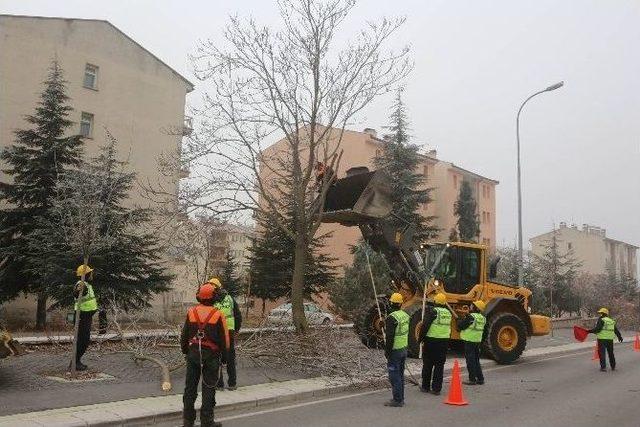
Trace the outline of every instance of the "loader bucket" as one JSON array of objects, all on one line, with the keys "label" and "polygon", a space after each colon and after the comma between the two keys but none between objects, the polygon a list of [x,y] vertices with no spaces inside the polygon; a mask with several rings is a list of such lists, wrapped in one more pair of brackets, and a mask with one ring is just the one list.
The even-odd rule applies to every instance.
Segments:
[{"label": "loader bucket", "polygon": [[385,218],[392,212],[391,188],[389,179],[383,171],[368,172],[365,168],[361,173],[348,173],[347,177],[338,180],[328,190],[324,205],[324,211],[320,222],[329,223],[338,223],[348,226],[353,226]]}]

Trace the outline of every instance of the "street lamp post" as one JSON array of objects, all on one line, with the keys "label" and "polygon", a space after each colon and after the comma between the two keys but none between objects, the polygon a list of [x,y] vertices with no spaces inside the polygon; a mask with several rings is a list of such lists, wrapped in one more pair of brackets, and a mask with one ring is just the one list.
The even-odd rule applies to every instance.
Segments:
[{"label": "street lamp post", "polygon": [[540,94],[558,89],[564,85],[563,80],[531,95],[523,102],[518,111],[516,122],[517,144],[517,189],[518,211],[518,285],[523,286],[523,244],[522,221],[522,203],[521,180],[521,165],[520,142],[519,127],[520,129],[520,115],[526,103],[534,97]]}]

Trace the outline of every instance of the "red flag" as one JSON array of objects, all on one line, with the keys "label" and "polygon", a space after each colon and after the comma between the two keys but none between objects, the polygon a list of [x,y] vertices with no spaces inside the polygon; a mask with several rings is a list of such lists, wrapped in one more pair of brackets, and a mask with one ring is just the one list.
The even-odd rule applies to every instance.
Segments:
[{"label": "red flag", "polygon": [[588,335],[588,330],[584,328],[577,326],[573,326],[574,334],[575,339],[581,342],[585,341]]}]

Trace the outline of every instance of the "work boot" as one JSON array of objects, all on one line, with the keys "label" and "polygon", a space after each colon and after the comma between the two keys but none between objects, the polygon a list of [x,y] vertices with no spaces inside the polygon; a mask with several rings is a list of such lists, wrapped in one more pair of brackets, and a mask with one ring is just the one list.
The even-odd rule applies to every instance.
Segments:
[{"label": "work boot", "polygon": [[384,406],[393,407],[402,407],[404,406],[404,402],[398,402],[392,399],[384,403]]},{"label": "work boot", "polygon": [[183,427],[194,427],[195,419],[192,419],[188,417],[183,417]]},{"label": "work boot", "polygon": [[440,391],[432,390],[431,389],[430,393],[437,396],[441,394],[441,392]]},{"label": "work boot", "polygon": [[605,368],[600,368],[601,373],[602,372],[606,372],[608,370]]},{"label": "work boot", "polygon": [[227,388],[229,391],[233,391],[237,390],[237,386],[235,385],[231,386],[230,384]]},{"label": "work boot", "polygon": [[484,381],[477,381],[476,384],[479,385],[484,385]]},{"label": "work boot", "polygon": [[422,387],[421,385],[420,390],[423,393],[429,393],[430,391],[430,389],[428,388]]},{"label": "work boot", "polygon": [[466,385],[476,385],[480,384],[476,381],[468,380],[470,381],[463,381],[463,384]]}]

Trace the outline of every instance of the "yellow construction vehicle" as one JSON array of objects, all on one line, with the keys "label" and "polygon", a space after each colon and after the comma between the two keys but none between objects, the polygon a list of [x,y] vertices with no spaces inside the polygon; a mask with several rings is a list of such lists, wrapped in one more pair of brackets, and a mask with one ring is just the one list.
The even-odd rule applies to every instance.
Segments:
[{"label": "yellow construction vehicle", "polygon": [[[548,335],[550,328],[550,317],[531,314],[531,291],[523,287],[498,282],[495,278],[497,269],[497,261],[488,263],[488,248],[482,245],[457,242],[435,243],[420,242],[413,238],[415,227],[411,224],[399,227],[388,220],[394,217],[389,179],[382,170],[371,172],[361,167],[347,170],[347,177],[338,180],[328,191],[321,215],[321,222],[360,227],[364,239],[372,248],[385,256],[391,270],[395,291],[402,294],[405,302],[402,307],[411,317],[409,341],[409,355],[417,358],[419,350],[418,339],[425,305],[431,305],[436,292],[444,292],[454,315],[452,330],[452,344],[459,340],[459,332],[455,325],[455,318],[468,312],[473,301],[480,299],[486,303],[485,314],[487,321],[483,342],[483,350],[499,363],[506,364],[517,360],[525,349],[528,336]],[[388,306],[388,296],[377,295],[378,302],[354,325],[363,343],[369,347],[382,349],[384,320]]]},{"label": "yellow construction vehicle", "polygon": [[0,359],[7,357],[11,355],[19,355],[23,353],[22,349],[18,342],[11,337],[11,336],[6,330],[0,329]]}]

